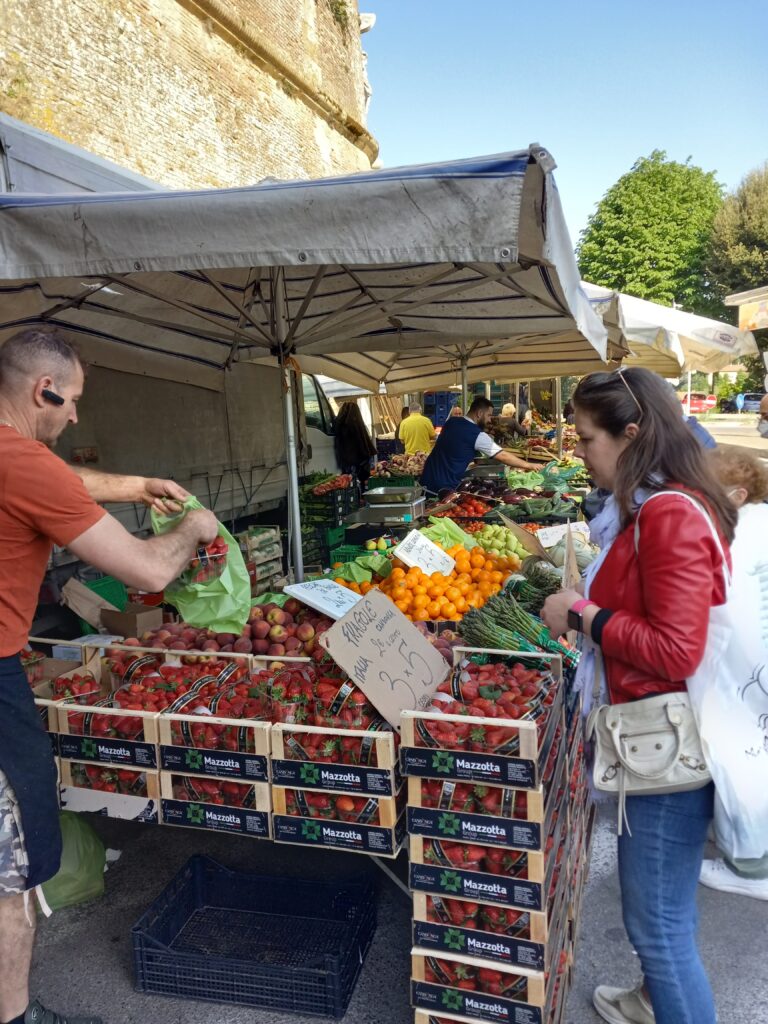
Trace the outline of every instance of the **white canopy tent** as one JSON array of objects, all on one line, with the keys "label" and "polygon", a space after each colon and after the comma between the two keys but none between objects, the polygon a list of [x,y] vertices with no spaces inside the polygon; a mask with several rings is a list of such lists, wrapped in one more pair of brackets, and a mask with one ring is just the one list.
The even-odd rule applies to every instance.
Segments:
[{"label": "white canopy tent", "polygon": [[279,363],[284,370],[286,431],[296,574],[302,575],[291,363],[297,360],[304,371],[327,374],[376,391],[401,359],[429,351],[434,369],[461,349],[489,357],[506,350],[546,357],[548,340],[566,358],[600,363],[608,354],[607,331],[583,294],[552,173],[555,164],[547,151],[536,144],[525,151],[440,165],[405,168],[306,182],[287,182],[216,191],[36,196],[13,194],[0,196],[0,341],[21,328],[43,322],[60,326],[76,336],[88,360],[99,366],[182,381],[218,391],[239,362]]}]

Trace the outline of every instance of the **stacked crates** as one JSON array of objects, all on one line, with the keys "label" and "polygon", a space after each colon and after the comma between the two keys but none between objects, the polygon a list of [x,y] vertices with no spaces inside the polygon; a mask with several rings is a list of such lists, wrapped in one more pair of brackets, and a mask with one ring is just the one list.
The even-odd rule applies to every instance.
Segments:
[{"label": "stacked crates", "polygon": [[[548,656],[463,649],[457,651],[451,691],[458,695],[462,669],[468,660],[499,661],[543,669],[538,695],[529,699],[530,719],[452,716],[433,711],[404,713],[402,721],[402,762],[409,786],[407,818],[410,846],[410,886],[413,892],[413,937],[411,996],[418,1024],[472,1020],[560,1024],[567,998],[581,895],[587,870],[591,821],[578,711],[566,713],[560,660]],[[457,723],[457,738],[441,743],[441,735],[451,737],[450,721]]]}]

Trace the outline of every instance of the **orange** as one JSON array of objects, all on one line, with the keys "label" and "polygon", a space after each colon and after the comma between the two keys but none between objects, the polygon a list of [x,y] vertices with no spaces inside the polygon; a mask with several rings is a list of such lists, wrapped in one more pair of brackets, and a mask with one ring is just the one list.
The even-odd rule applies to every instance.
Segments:
[{"label": "orange", "polygon": [[359,585],[355,582],[353,582],[348,584],[348,588],[354,592],[360,594],[361,592]]},{"label": "orange", "polygon": [[337,561],[332,564],[332,568],[339,568],[345,563],[338,561]]},{"label": "orange", "polygon": [[469,593],[472,588],[470,582],[460,582],[457,588],[461,596],[464,597]]},{"label": "orange", "polygon": [[419,593],[414,596],[413,600],[413,604],[414,608],[418,609],[422,609],[427,607],[430,602],[429,596],[425,593]]},{"label": "orange", "polygon": [[494,595],[499,593],[502,589],[501,585],[497,583],[494,583],[490,585],[491,594]]},{"label": "orange", "polygon": [[455,619],[457,610],[456,605],[451,602],[446,602],[441,609],[441,613],[444,618],[448,620],[452,620]]},{"label": "orange", "polygon": [[347,586],[347,581],[344,579],[340,577],[336,577],[333,581],[338,584],[343,586]]},{"label": "orange", "polygon": [[430,621],[430,615],[426,607],[418,607],[414,612],[412,616],[414,621]]},{"label": "orange", "polygon": [[492,571],[490,575],[490,581],[495,584],[497,583],[501,583],[504,577],[503,573],[499,571]]},{"label": "orange", "polygon": [[398,600],[394,602],[397,608],[404,613],[408,611],[409,605],[404,601]]},{"label": "orange", "polygon": [[486,598],[490,596],[492,592],[492,585],[487,582],[481,582],[478,589],[481,596]]},{"label": "orange", "polygon": [[439,618],[441,611],[441,604],[437,601],[431,601],[426,609],[431,619],[435,619]]},{"label": "orange", "polygon": [[478,581],[478,580],[482,571],[485,571],[480,568],[473,568],[471,572],[471,577],[474,582]]},{"label": "orange", "polygon": [[470,563],[473,569],[480,568],[484,568],[485,562],[485,557],[481,555],[475,555],[473,554],[470,560]]},{"label": "orange", "polygon": [[443,586],[439,585],[431,585],[427,591],[428,596],[433,599],[438,599],[444,596],[444,590]]},{"label": "orange", "polygon": [[468,607],[467,601],[464,596],[460,596],[455,602],[456,611],[459,615],[463,615],[467,611]]},{"label": "orange", "polygon": [[390,574],[390,578],[394,581],[402,579],[405,577],[405,570],[401,568],[393,568]]},{"label": "orange", "polygon": [[449,586],[445,591],[445,596],[449,601],[453,603],[461,596],[461,592],[458,588],[454,586]]},{"label": "orange", "polygon": [[360,585],[360,593],[363,595],[367,594],[370,590],[372,585],[369,581],[363,581]]},{"label": "orange", "polygon": [[427,595],[427,587],[421,583],[417,583],[412,589],[412,592],[416,595]]}]

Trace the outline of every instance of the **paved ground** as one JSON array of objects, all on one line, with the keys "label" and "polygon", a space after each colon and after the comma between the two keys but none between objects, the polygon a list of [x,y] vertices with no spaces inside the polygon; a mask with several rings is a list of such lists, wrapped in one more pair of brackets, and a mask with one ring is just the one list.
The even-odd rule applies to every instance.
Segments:
[{"label": "paved ground", "polygon": [[748,449],[753,453],[764,459],[768,459],[768,439],[761,437],[756,430],[757,414],[718,414],[700,417],[700,421],[713,435],[719,444]]},{"label": "paved ground", "polygon": [[[192,831],[99,820],[95,823],[109,845],[123,849],[123,857],[107,874],[107,894],[102,901],[60,912],[41,924],[33,971],[33,990],[54,1007],[102,1012],[107,1024],[301,1024],[303,1017],[234,1007],[150,997],[133,991],[130,927],[168,880],[193,852],[205,853],[234,868],[306,877],[345,878],[360,872],[371,874],[378,888],[378,930],[346,1018],[347,1024],[409,1024],[413,1019],[408,996],[410,928],[410,908],[408,898],[363,856],[325,853]],[[700,890],[702,948],[719,1005],[720,1024],[765,1024],[768,995],[765,943],[768,932],[768,904]],[[567,1017],[568,1024],[595,1024],[599,1020],[590,1007],[590,993],[598,982],[633,983],[638,975],[637,963],[621,928],[612,815],[598,822],[577,956],[577,969]]]}]

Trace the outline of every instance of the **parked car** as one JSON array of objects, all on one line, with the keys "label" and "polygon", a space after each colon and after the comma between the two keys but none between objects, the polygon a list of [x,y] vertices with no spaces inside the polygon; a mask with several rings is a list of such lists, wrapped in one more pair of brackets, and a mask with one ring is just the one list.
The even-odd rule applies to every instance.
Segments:
[{"label": "parked car", "polygon": [[687,414],[699,414],[708,412],[714,409],[717,404],[717,400],[716,396],[712,394],[708,395],[702,392],[691,392],[690,408],[688,408],[688,394],[685,392],[680,395],[683,407]]},{"label": "parked car", "polygon": [[738,410],[734,396],[727,398],[721,398],[718,405],[720,413],[736,413]]},{"label": "parked car", "polygon": [[744,393],[744,399],[743,412],[748,413],[758,413],[760,410],[760,402],[765,396],[765,392]]}]

